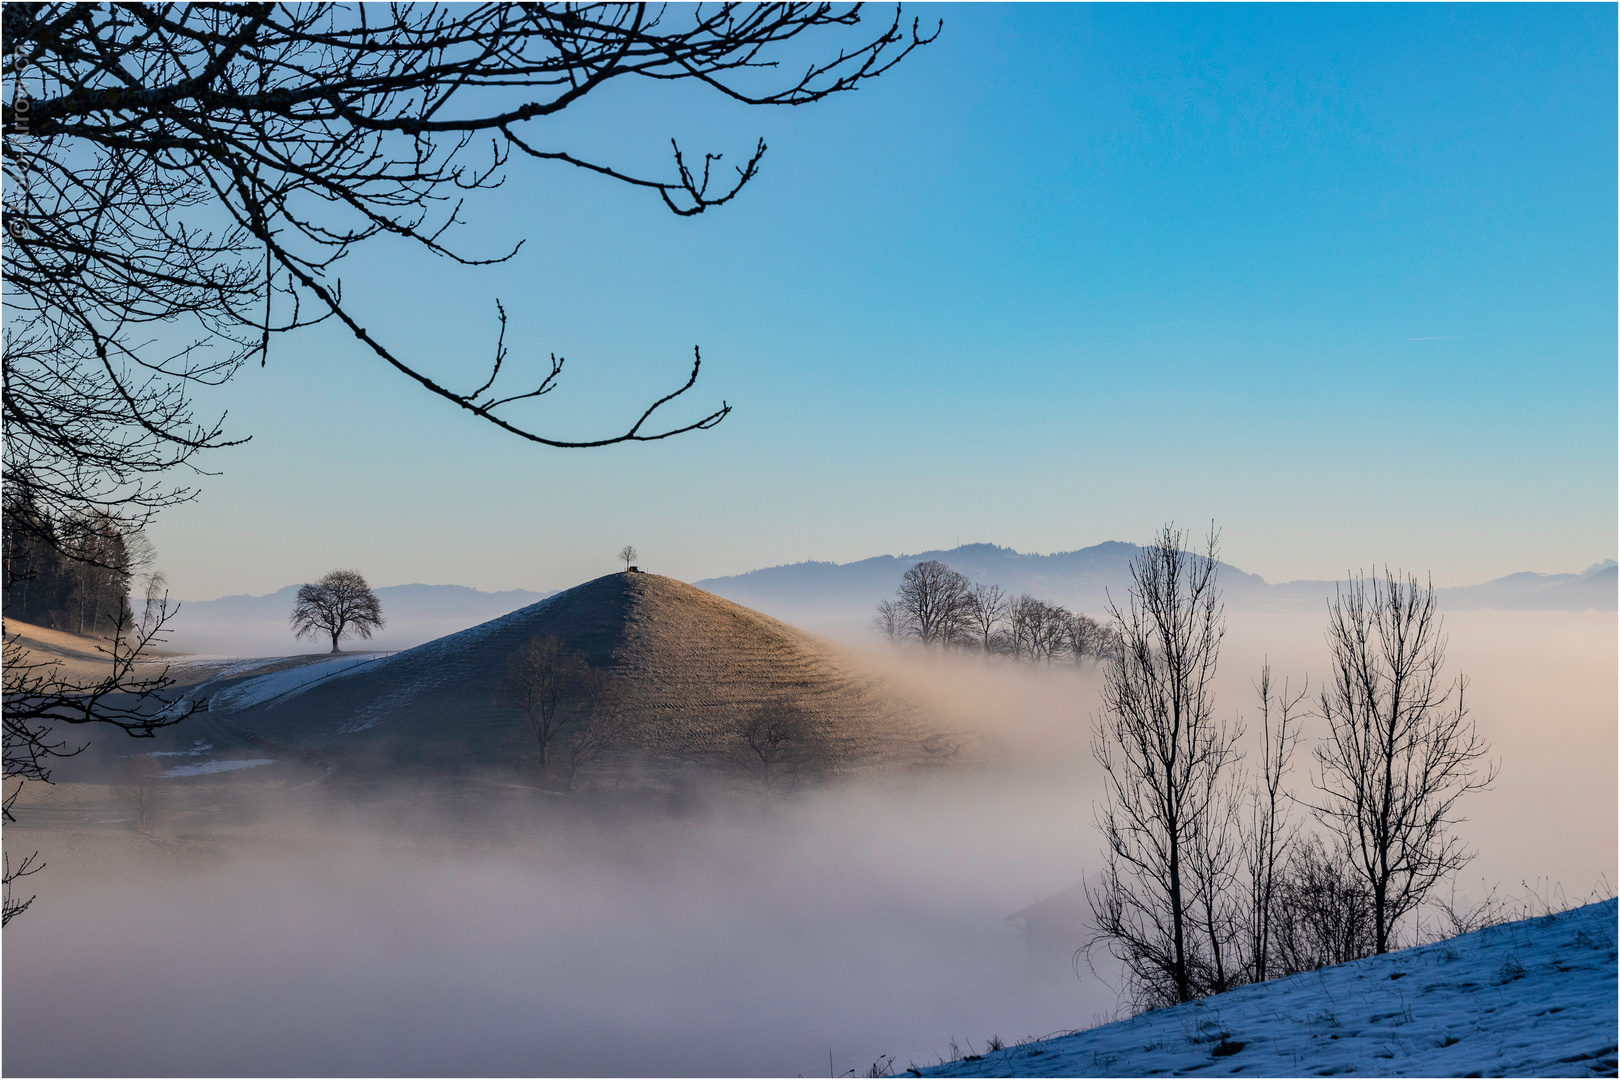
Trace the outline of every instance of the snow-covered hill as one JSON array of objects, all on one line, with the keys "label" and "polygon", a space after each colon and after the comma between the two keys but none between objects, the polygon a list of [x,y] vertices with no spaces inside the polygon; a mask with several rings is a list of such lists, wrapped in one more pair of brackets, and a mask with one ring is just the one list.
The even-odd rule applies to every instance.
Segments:
[{"label": "snow-covered hill", "polygon": [[1181,1006],[1158,1010],[1093,1029],[971,1056],[920,1072],[936,1076],[1097,1076],[1214,1075],[1309,1076],[1370,1075],[1463,1076],[1615,1076],[1617,1067],[1617,905],[1614,898],[1557,914],[1497,926],[1441,942],[1239,989]]}]

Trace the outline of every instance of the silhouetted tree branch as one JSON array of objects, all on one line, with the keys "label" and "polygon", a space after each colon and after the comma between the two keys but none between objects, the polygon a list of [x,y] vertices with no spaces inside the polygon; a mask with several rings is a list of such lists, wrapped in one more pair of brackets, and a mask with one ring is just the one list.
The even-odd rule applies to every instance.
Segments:
[{"label": "silhouetted tree branch", "polygon": [[[100,650],[108,656],[108,670],[99,680],[79,681],[64,676],[61,660],[40,660],[14,635],[5,637],[3,647],[3,773],[13,785],[0,805],[5,821],[15,820],[12,809],[27,781],[50,783],[53,760],[77,755],[87,744],[72,744],[58,733],[59,726],[110,725],[135,738],[152,738],[157,730],[179,723],[199,707],[196,702],[167,703],[160,692],[174,685],[166,665],[155,674],[140,673],[136,666],[147,647],[161,636],[172,613],[165,598],[148,617],[134,623],[127,609],[117,617],[110,643]],[[13,881],[44,868],[34,853],[12,870],[7,856],[3,880],[6,922],[27,908],[33,900],[13,900]]]},{"label": "silhouetted tree branch", "polygon": [[[823,3],[660,8],[631,4],[324,5],[313,4],[80,5],[8,4],[4,14],[4,137],[8,176],[6,416],[26,437],[7,464],[46,512],[60,490],[82,497],[88,469],[99,498],[146,511],[188,495],[153,478],[227,442],[221,423],[195,420],[186,388],[227,380],[254,354],[264,363],[272,335],[335,318],[385,364],[458,407],[529,441],[566,448],[652,440],[713,426],[730,410],[723,404],[697,419],[654,427],[654,414],[694,386],[702,361],[696,352],[689,377],[617,432],[582,440],[549,437],[505,410],[555,390],[564,362],[554,355],[539,381],[497,391],[507,357],[503,306],[490,369],[471,391],[445,383],[373,333],[345,299],[335,270],[357,246],[382,235],[407,240],[429,254],[469,266],[503,262],[522,246],[482,255],[459,252],[448,241],[468,193],[501,186],[512,155],[564,164],[655,193],[674,214],[691,216],[731,201],[756,175],[766,148],[761,139],[740,165],[721,175],[717,152],[693,162],[673,143],[670,172],[649,176],[550,144],[539,124],[616,82],[696,81],[746,105],[804,105],[850,90],[883,73],[936,35],[903,26],[900,10],[846,47],[815,54],[862,25],[861,8]],[[779,69],[790,56],[809,59],[797,76]]]}]

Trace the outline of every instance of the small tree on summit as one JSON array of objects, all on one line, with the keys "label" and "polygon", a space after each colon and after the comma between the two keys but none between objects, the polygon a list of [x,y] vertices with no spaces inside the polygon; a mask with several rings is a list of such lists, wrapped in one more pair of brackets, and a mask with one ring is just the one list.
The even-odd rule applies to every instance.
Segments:
[{"label": "small tree on summit", "polygon": [[618,552],[618,558],[624,562],[627,572],[630,567],[639,557],[638,553],[632,545],[627,545]]},{"label": "small tree on summit", "polygon": [[369,639],[373,631],[385,625],[379,600],[359,573],[347,570],[336,570],[324,576],[317,583],[301,585],[290,620],[298,638],[330,635],[333,653],[339,652],[339,640],[347,634]]}]

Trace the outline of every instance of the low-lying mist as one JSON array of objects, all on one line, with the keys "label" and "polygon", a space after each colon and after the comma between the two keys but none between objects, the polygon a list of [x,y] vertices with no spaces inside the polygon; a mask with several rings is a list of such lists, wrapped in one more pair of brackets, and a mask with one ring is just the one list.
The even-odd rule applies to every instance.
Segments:
[{"label": "low-lying mist", "polygon": [[[960,779],[826,789],[764,815],[754,803],[689,797],[673,814],[666,803],[560,813],[512,802],[533,836],[457,842],[455,821],[429,822],[397,792],[371,796],[370,809],[400,799],[411,826],[403,830],[336,809],[259,824],[257,844],[189,855],[157,839],[130,850],[52,851],[36,907],[6,930],[4,1070],[12,1074],[789,1075],[865,1069],[882,1053],[931,1065],[952,1038],[1017,1037],[1079,1026],[1114,1008],[1114,993],[1094,978],[1031,979],[1017,931],[1004,916],[1080,878],[1089,800],[1077,789]],[[311,818],[342,821],[322,833]]]},{"label": "low-lying mist", "polygon": [[[863,1072],[880,1056],[929,1065],[950,1050],[1090,1025],[1116,1015],[1120,1002],[1107,965],[1034,975],[1012,912],[1079,882],[1099,862],[1092,803],[1100,791],[1088,748],[1096,673],[880,651],[872,655],[897,686],[983,734],[956,769],[850,780],[799,794],[766,812],[745,791],[666,791],[652,783],[573,796],[548,795],[496,777],[404,780],[365,788],[333,782],[277,787],[247,779],[174,789],[215,814],[159,817],[146,837],[102,810],[75,815],[72,827],[23,822],[7,831],[8,851],[40,849],[50,867],[32,882],[39,902],[5,931],[4,1070],[13,1074],[783,1075]],[[1479,852],[1457,892],[1477,897],[1483,882],[1556,881],[1582,897],[1600,873],[1614,880],[1616,851],[1615,615],[1479,612],[1449,616],[1451,671],[1470,675],[1470,706],[1503,769],[1495,790],[1470,798],[1461,832]],[[1325,666],[1320,617],[1234,614],[1222,656],[1221,709],[1254,718],[1253,680],[1267,655],[1277,676],[1318,678]],[[1310,722],[1292,785],[1309,796]]]}]

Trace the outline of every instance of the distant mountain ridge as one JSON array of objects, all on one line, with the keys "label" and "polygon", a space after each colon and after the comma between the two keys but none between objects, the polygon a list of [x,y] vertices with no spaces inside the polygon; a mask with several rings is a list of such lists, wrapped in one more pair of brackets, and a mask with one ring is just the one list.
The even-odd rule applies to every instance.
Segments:
[{"label": "distant mountain ridge", "polygon": [[[1039,556],[984,542],[902,556],[884,555],[844,564],[815,561],[781,565],[692,583],[709,592],[789,622],[823,629],[864,627],[878,601],[891,596],[908,567],[931,558],[946,562],[977,582],[992,583],[1099,617],[1106,612],[1109,595],[1123,600],[1129,583],[1128,565],[1138,546],[1111,541],[1072,551]],[[325,651],[318,642],[296,640],[286,622],[298,587],[292,584],[265,596],[234,595],[206,601],[183,601],[165,649],[203,654],[265,656]],[[344,641],[345,650],[399,651],[475,626],[555,594],[522,590],[485,592],[465,586],[417,584],[376,588],[388,625],[369,641]],[[1617,607],[1617,566],[1607,559],[1578,574],[1513,574],[1484,584],[1440,590],[1443,610],[1481,609],[1614,611]],[[1299,581],[1275,584],[1222,562],[1218,576],[1228,607],[1234,611],[1315,610],[1335,591],[1333,581]]]},{"label": "distant mountain ridge", "polygon": [[[974,581],[998,585],[1014,593],[1023,592],[1094,615],[1105,613],[1110,597],[1122,601],[1129,584],[1128,563],[1140,548],[1133,544],[1111,541],[1085,548],[1046,555],[1020,553],[1011,548],[981,543],[899,556],[884,555],[849,563],[801,562],[695,582],[700,588],[791,621],[795,617],[824,622],[869,613],[877,602],[893,594],[907,568],[932,558],[948,564]],[[1605,560],[1578,574],[1513,574],[1484,584],[1440,590],[1442,609],[1588,610],[1614,611],[1617,607],[1617,570],[1614,560]],[[1304,580],[1275,584],[1221,562],[1218,577],[1229,609],[1249,611],[1313,609],[1333,595],[1336,582]]]}]

